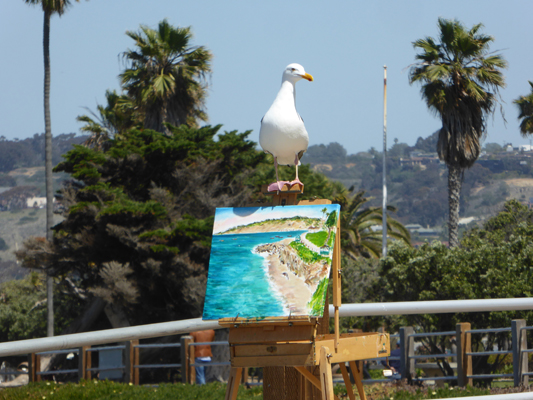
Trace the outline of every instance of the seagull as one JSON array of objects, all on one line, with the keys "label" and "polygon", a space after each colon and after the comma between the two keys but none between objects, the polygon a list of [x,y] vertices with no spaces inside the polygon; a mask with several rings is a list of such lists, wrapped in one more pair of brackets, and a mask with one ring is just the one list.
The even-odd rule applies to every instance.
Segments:
[{"label": "seagull", "polygon": [[[309,139],[302,119],[295,109],[295,83],[302,79],[313,81],[313,77],[305,71],[301,65],[294,63],[287,66],[283,72],[281,87],[273,103],[262,119],[259,137],[260,144],[264,151],[273,156],[276,175],[276,182],[268,185],[268,192],[279,191],[287,183],[291,186],[298,184],[303,185],[298,176],[298,167],[301,158],[308,147]],[[279,181],[278,165],[295,165],[296,171],[295,180],[291,182]]]}]

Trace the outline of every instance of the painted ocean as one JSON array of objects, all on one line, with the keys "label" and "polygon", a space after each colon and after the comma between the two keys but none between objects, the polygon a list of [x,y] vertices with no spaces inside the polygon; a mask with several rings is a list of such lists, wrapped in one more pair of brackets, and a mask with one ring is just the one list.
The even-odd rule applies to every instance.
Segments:
[{"label": "painted ocean", "polygon": [[258,245],[273,243],[292,237],[296,238],[307,230],[299,231],[237,234],[214,235],[212,242],[210,261],[203,316],[204,320],[232,317],[249,318],[265,316],[273,317],[288,315],[280,298],[269,283],[264,257],[252,251]]}]

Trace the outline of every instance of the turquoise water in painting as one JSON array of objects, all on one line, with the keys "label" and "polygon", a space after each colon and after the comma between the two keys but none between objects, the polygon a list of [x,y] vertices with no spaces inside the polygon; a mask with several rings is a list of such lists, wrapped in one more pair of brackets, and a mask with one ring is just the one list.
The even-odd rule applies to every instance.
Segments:
[{"label": "turquoise water in painting", "polygon": [[263,244],[274,243],[290,237],[295,238],[308,231],[274,232],[247,234],[219,235],[213,236],[203,316],[203,320],[232,317],[249,318],[271,317],[289,315],[284,309],[283,303],[269,285],[264,257],[253,252],[254,247]]}]

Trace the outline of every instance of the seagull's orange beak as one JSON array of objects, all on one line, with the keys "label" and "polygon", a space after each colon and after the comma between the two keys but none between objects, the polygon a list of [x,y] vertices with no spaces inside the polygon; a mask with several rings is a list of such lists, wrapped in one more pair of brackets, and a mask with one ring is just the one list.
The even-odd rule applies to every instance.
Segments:
[{"label": "seagull's orange beak", "polygon": [[313,76],[307,73],[306,72],[303,76],[302,74],[302,78],[303,78],[309,81],[313,81],[314,80]]}]

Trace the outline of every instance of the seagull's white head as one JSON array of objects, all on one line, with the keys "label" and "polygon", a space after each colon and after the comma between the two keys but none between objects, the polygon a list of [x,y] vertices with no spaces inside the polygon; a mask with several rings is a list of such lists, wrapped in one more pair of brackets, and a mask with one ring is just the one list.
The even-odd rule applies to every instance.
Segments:
[{"label": "seagull's white head", "polygon": [[312,75],[306,73],[302,65],[295,63],[291,63],[293,64],[288,65],[284,71],[282,79],[283,81],[288,80],[294,83],[303,78],[309,81],[313,81]]}]

